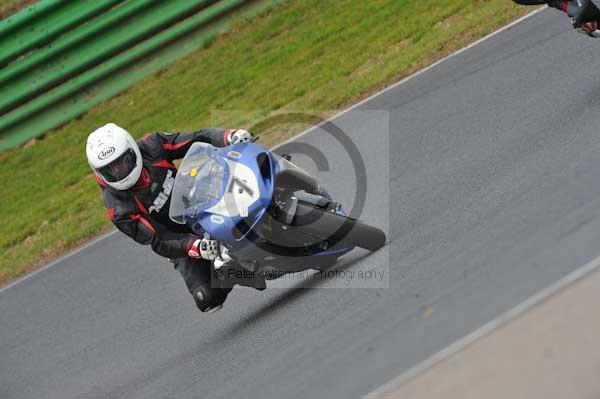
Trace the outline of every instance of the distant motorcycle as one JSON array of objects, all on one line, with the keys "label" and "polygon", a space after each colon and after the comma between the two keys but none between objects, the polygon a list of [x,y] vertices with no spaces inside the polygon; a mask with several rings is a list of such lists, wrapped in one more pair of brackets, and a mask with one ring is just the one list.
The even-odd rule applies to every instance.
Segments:
[{"label": "distant motorcycle", "polygon": [[558,2],[555,0],[514,0],[517,4],[528,5],[547,4],[555,8],[561,8],[570,15],[575,15],[572,19],[572,25],[578,32],[594,38],[600,37],[600,30],[597,29],[600,24],[600,10],[597,5],[600,5],[600,0],[578,0],[566,2]]},{"label": "distant motorcycle", "polygon": [[179,224],[186,224],[195,232],[219,240],[221,251],[232,260],[227,263],[215,261],[216,276],[237,284],[257,287],[257,278],[262,281],[279,277],[287,273],[311,269],[321,269],[333,265],[339,257],[358,247],[374,252],[385,244],[386,236],[382,230],[347,216],[340,203],[332,199],[313,176],[291,162],[291,157],[287,155],[280,156],[255,143],[242,143],[218,149],[204,143],[195,143],[189,149],[178,170],[170,205],[170,218]]}]

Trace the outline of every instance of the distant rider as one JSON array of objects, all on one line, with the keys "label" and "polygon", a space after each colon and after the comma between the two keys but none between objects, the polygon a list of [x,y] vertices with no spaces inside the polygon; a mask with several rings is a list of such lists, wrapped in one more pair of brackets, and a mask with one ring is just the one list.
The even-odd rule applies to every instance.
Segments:
[{"label": "distant rider", "polygon": [[197,236],[186,226],[177,224],[169,218],[169,208],[172,188],[177,170],[172,160],[183,158],[190,146],[196,142],[205,142],[218,147],[252,140],[252,135],[245,130],[209,128],[189,133],[151,133],[136,142],[126,130],[110,122],[92,132],[88,138],[86,151],[88,162],[96,175],[96,179],[102,189],[108,216],[117,228],[140,244],[150,245],[157,254],[173,260],[175,267],[181,274],[199,309],[204,312],[214,311],[221,308],[231,288],[211,287],[211,261],[217,257],[217,242]]},{"label": "distant rider", "polygon": [[571,1],[559,0],[513,0],[515,3],[523,5],[535,5],[546,4],[551,7],[561,10],[572,18],[573,27],[579,29],[588,34],[597,30],[600,19],[600,12],[591,0],[575,0]]}]

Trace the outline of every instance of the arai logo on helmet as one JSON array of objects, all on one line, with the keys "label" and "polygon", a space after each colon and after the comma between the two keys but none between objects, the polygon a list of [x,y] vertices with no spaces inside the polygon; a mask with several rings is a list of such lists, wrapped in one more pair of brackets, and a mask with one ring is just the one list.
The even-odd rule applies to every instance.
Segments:
[{"label": "arai logo on helmet", "polygon": [[98,159],[100,160],[104,160],[111,156],[115,151],[115,148],[113,147],[109,147],[107,148],[102,150],[98,155]]}]

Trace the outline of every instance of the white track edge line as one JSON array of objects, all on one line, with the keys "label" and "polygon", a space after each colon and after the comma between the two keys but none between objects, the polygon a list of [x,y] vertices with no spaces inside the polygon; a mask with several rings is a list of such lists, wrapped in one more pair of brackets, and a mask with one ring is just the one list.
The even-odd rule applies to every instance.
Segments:
[{"label": "white track edge line", "polygon": [[387,92],[392,90],[413,79],[427,72],[441,64],[457,56],[507,30],[529,18],[545,10],[549,6],[543,6],[525,15],[510,23],[466,46],[417,71],[395,83],[392,84],[339,112],[330,117],[325,121],[320,123],[305,130],[285,141],[273,147],[276,148],[296,140],[301,137],[317,129],[325,123],[338,118],[345,114]]},{"label": "white track edge line", "polygon": [[547,287],[518,305],[504,313],[488,323],[459,340],[393,379],[389,381],[365,396],[364,399],[379,399],[398,391],[402,385],[440,363],[465,349],[471,345],[526,313],[533,308],[543,303],[555,295],[596,271],[600,268],[600,257],[598,257],[585,265],[567,275],[555,283]]},{"label": "white track edge line", "polygon": [[9,289],[36,275],[69,258],[79,253],[93,245],[109,237],[118,231],[115,229],[111,231],[93,239],[85,244],[77,248],[45,265],[38,269],[28,273],[3,287],[0,287],[0,294]]},{"label": "white track edge line", "polygon": [[[335,119],[385,93],[430,70],[442,63],[468,50],[527,19],[533,16],[547,8],[547,6],[533,11],[489,34],[426,67],[358,102],[328,118],[327,121]],[[55,265],[76,254],[94,244],[114,234],[117,230],[116,229],[108,233],[95,239],[65,255],[38,269],[29,273],[7,285],[0,288],[1,293],[17,285],[35,275]],[[277,148],[286,144],[292,142],[316,129],[324,123],[323,122],[301,132],[293,137],[277,145],[273,148]]]}]

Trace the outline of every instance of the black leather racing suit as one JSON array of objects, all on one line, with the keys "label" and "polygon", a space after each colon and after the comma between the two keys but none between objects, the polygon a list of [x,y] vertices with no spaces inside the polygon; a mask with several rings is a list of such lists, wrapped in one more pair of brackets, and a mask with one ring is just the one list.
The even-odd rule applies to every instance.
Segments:
[{"label": "black leather racing suit", "polygon": [[[188,258],[187,252],[189,248],[198,237],[186,226],[175,223],[169,218],[169,207],[173,185],[177,170],[172,161],[182,158],[194,142],[206,142],[218,147],[228,145],[226,136],[232,130],[216,129],[212,128],[189,133],[150,133],[137,142],[143,159],[143,169],[139,180],[131,189],[120,191],[107,186],[101,179],[96,178],[102,188],[105,203],[109,217],[118,229],[142,245],[150,245],[157,254],[173,260],[175,267],[181,274],[198,307],[203,311],[223,303],[230,289],[210,287],[211,263],[205,260]],[[195,294],[199,288],[203,291],[203,301]]]}]

